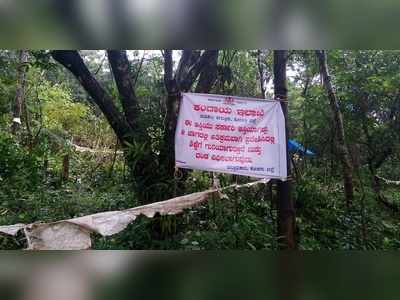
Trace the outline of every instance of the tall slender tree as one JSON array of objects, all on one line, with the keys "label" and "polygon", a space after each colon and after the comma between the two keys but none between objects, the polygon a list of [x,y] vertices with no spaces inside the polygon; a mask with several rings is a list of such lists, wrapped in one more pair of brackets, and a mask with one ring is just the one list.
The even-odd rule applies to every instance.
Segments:
[{"label": "tall slender tree", "polygon": [[274,92],[276,99],[284,100],[281,103],[282,110],[285,117],[286,137],[287,169],[288,181],[278,181],[278,201],[277,205],[278,211],[278,239],[281,249],[296,249],[297,245],[295,237],[295,208],[291,193],[291,188],[290,173],[291,175],[290,160],[288,154],[287,144],[288,138],[288,124],[287,120],[288,114],[287,95],[288,93],[286,79],[286,68],[288,53],[286,50],[275,50],[273,54]]},{"label": "tall slender tree", "polygon": [[17,69],[17,84],[13,112],[13,116],[11,130],[14,135],[20,127],[21,123],[21,114],[24,100],[26,85],[26,77],[28,58],[28,50],[19,50],[18,53],[19,59]]},{"label": "tall slender tree", "polygon": [[268,83],[268,79],[266,77],[266,73],[264,69],[264,64],[265,57],[263,57],[263,53],[262,50],[258,49],[257,52],[257,62],[258,72],[260,87],[262,98],[265,98],[266,94],[266,84]]},{"label": "tall slender tree", "polygon": [[352,203],[354,197],[353,192],[353,169],[351,160],[348,148],[346,143],[345,136],[342,113],[341,113],[338,99],[334,90],[329,72],[327,61],[327,56],[326,51],[322,50],[316,50],[316,54],[318,58],[320,66],[321,77],[323,82],[324,87],[327,93],[331,109],[333,115],[333,119],[335,131],[335,144],[342,164],[343,170],[344,189],[345,193],[346,202],[348,206]]}]

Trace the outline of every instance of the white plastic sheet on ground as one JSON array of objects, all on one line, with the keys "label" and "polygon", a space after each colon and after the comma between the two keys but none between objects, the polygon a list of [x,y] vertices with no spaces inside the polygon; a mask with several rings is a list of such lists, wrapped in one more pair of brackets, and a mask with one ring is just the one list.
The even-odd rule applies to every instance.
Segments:
[{"label": "white plastic sheet on ground", "polygon": [[13,235],[13,236],[17,234],[19,230],[23,229],[26,225],[27,224],[13,224],[15,225],[0,226],[0,232],[1,232],[8,235]]},{"label": "white plastic sheet on ground", "polygon": [[49,223],[16,224],[5,226],[0,226],[0,233],[15,236],[22,228],[28,243],[28,250],[78,250],[89,249],[91,246],[91,239],[90,234],[94,232],[104,236],[108,236],[116,234],[123,230],[140,215],[144,215],[149,218],[153,218],[158,213],[161,215],[174,215],[180,213],[184,210],[207,201],[212,198],[220,197],[223,190],[232,188],[239,189],[245,187],[251,187],[260,184],[264,184],[268,182],[266,179],[242,185],[233,185],[220,189],[212,189],[174,198],[168,200],[119,211],[113,211],[98,213],[81,217]]}]

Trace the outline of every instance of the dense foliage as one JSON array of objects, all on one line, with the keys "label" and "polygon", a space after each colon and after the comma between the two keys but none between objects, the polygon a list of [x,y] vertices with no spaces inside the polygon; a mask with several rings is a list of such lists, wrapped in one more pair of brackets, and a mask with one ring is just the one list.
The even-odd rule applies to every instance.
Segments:
[{"label": "dense foliage", "polygon": [[[15,135],[11,133],[12,112],[17,83],[16,74],[18,59],[17,51],[4,51],[0,52],[0,225],[41,221],[52,221],[104,211],[130,208],[145,202],[165,200],[166,195],[186,194],[207,189],[213,184],[213,175],[208,172],[193,171],[170,178],[160,171],[163,167],[160,161],[152,159],[162,152],[166,93],[164,79],[163,56],[160,51],[129,51],[130,71],[140,106],[141,140],[130,145],[128,157],[102,113],[71,74],[50,58],[49,51],[30,51],[21,127]],[[289,51],[288,69],[290,137],[316,152],[315,157],[304,157],[298,153],[291,153],[293,166],[293,195],[296,205],[297,237],[300,249],[400,249],[400,185],[393,185],[383,181],[376,185],[377,176],[395,181],[400,179],[400,51],[347,51],[335,50],[328,52],[328,62],[343,116],[345,133],[354,168],[355,198],[351,206],[345,205],[338,153],[334,146],[334,127],[326,92],[321,84],[319,67],[313,51]],[[229,191],[223,199],[210,202],[179,215],[149,219],[141,217],[119,234],[107,238],[95,236],[94,249],[277,249],[276,209],[278,198],[275,184],[264,187]],[[238,51],[226,50],[219,53],[217,79],[210,92],[255,97],[272,96],[272,51]],[[114,98],[119,97],[104,51],[80,51],[90,70]],[[0,235],[0,249],[20,249],[27,246],[23,236],[11,237]],[[132,160],[134,165],[145,161],[150,179],[145,187],[132,176]],[[237,182],[248,182],[249,178],[218,174],[222,187]],[[63,173],[68,162],[68,177]]]}]

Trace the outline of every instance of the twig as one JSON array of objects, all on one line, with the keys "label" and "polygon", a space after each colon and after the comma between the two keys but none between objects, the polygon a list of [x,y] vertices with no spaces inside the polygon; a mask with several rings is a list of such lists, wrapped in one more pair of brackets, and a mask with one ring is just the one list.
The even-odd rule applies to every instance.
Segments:
[{"label": "twig", "polygon": [[139,76],[141,71],[145,56],[145,50],[144,52],[140,62],[139,67],[135,75],[135,78],[133,82],[133,87],[135,87]]},{"label": "twig", "polygon": [[100,71],[103,66],[104,60],[105,62],[106,55],[104,55],[104,56],[100,64],[100,65],[96,71],[95,71],[94,75],[97,75],[99,71]]}]

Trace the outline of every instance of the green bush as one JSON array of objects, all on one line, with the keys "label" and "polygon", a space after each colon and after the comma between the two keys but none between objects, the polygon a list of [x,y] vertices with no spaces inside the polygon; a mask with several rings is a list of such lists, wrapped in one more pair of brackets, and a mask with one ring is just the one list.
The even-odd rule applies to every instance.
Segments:
[{"label": "green bush", "polygon": [[33,188],[38,184],[40,177],[40,159],[34,153],[29,151],[18,143],[15,140],[12,136],[3,133],[0,137],[0,184],[5,187],[10,183],[17,183],[29,186]]}]

